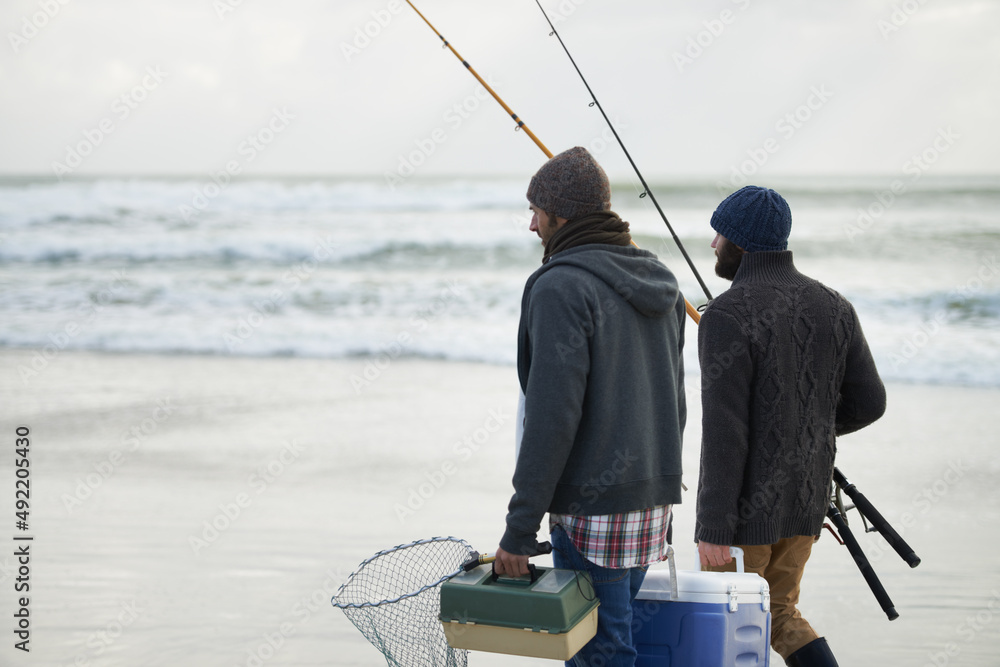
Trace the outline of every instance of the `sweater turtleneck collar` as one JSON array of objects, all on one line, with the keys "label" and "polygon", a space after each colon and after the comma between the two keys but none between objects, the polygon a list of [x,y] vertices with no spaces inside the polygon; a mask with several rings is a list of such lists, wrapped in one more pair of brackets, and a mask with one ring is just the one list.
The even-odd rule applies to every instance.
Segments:
[{"label": "sweater turtleneck collar", "polygon": [[795,268],[793,261],[792,251],[766,251],[748,252],[743,255],[739,268],[733,280],[733,285],[761,283],[774,284],[806,284],[810,280]]}]

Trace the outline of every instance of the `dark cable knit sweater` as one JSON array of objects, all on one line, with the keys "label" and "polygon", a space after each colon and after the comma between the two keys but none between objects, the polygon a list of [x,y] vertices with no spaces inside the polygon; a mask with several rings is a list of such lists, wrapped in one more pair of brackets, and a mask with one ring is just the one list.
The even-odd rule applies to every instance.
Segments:
[{"label": "dark cable knit sweater", "polygon": [[762,545],[799,535],[819,535],[827,509],[836,449],[835,436],[853,432],[877,420],[884,413],[886,394],[853,307],[843,296],[795,270],[791,251],[746,253],[730,288],[709,304],[698,328],[702,384],[703,430],[695,540],[724,545]]}]

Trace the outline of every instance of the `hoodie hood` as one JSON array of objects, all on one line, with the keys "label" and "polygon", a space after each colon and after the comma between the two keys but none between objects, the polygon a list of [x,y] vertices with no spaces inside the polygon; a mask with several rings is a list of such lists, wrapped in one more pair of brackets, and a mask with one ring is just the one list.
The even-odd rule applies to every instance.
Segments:
[{"label": "hoodie hood", "polygon": [[601,244],[590,244],[562,251],[555,255],[529,278],[526,287],[529,291],[531,286],[546,273],[559,267],[569,266],[586,271],[605,283],[621,296],[642,315],[648,317],[663,317],[674,311],[680,296],[677,280],[673,273],[662,264],[652,252],[634,247],[624,247]]}]

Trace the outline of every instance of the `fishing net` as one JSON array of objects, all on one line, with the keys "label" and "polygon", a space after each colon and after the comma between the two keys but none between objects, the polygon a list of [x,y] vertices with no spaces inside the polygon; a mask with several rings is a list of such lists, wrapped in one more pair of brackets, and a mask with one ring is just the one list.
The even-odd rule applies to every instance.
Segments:
[{"label": "fishing net", "polygon": [[467,651],[449,648],[439,619],[440,605],[440,585],[463,571],[462,567],[474,554],[470,544],[453,537],[436,537],[398,546],[379,552],[363,562],[341,587],[332,600],[333,605],[343,610],[348,618],[385,657],[390,667],[466,667]]}]

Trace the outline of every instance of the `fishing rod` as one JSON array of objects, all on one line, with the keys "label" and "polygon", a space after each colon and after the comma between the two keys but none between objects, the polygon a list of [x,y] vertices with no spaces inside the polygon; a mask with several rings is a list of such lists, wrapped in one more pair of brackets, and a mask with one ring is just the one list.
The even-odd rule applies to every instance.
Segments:
[{"label": "fishing rod", "polygon": [[713,298],[708,288],[652,192],[610,120],[571,54],[539,0],[535,0],[551,29],[550,36],[554,35],[559,42],[585,86],[592,100],[590,106],[596,105],[639,179],[644,190],[640,195],[641,199],[648,195],[669,231],[709,301]]},{"label": "fishing rod", "polygon": [[409,0],[405,0],[420,17],[443,42],[443,46],[448,48],[462,63],[467,69],[491,95],[511,117],[518,124],[514,131],[523,130],[543,152],[549,158],[553,158],[552,153],[515,113],[457,51],[450,43]]},{"label": "fishing rod", "polygon": [[[553,154],[538,138],[517,115],[483,79],[457,51],[451,44],[429,21],[413,4],[410,0],[406,0],[407,4],[411,7],[441,40],[444,46],[448,48],[461,62],[466,68],[479,82],[512,118],[517,124],[514,130],[524,130],[526,133],[548,158],[552,158]],[[700,314],[697,309],[685,298],[685,308],[687,313],[696,324],[700,322]],[[676,243],[677,243],[692,269],[694,270],[694,266],[681,244],[679,239],[670,226],[661,210],[660,213],[670,230]],[[696,269],[695,275],[710,300],[712,298]],[[650,197],[659,211],[659,206],[651,194]],[[612,130],[617,138],[618,136],[613,127]],[[619,143],[621,146],[621,141],[619,138]],[[643,185],[645,188],[645,183],[643,180]]]},{"label": "fishing rod", "polygon": [[834,524],[839,534],[839,539],[847,548],[876,599],[889,620],[895,620],[899,616],[890,597],[882,585],[863,549],[847,525],[846,521],[835,502],[831,501],[828,505],[827,516]]},{"label": "fishing rod", "polygon": [[[921,560],[914,551],[867,498],[839,469],[835,467],[833,479],[836,485],[842,489],[854,502],[854,506],[845,509],[857,509],[861,516],[867,532],[879,532],[896,552],[912,569],[920,564]],[[867,528],[868,521],[872,524],[871,529]]]},{"label": "fishing rod", "polygon": [[[835,525],[842,543],[846,545],[868,585],[889,620],[895,620],[899,615],[857,540],[848,527],[844,513],[836,502],[830,501],[827,516]],[[711,302],[712,296],[641,173],[587,81],[539,0],[535,0],[551,29],[551,34],[556,37],[585,86],[592,99],[591,106],[596,106],[617,140],[644,188],[640,198],[648,195],[664,222],[707,297]],[[920,564],[920,559],[866,498],[843,474],[839,469],[834,468],[834,483],[855,501],[853,508],[858,510],[864,520],[870,520],[876,530],[882,534],[896,551],[912,568]]]},{"label": "fishing rod", "polygon": [[[617,140],[644,188],[640,198],[648,195],[664,222],[707,297],[711,302],[712,296],[641,173],[587,81],[539,0],[535,0],[551,29],[550,35],[556,37],[583,83],[592,99],[591,106],[596,106]],[[898,613],[857,540],[848,528],[845,516],[836,502],[831,501],[827,515],[839,531],[839,539],[847,546],[866,581],[890,621],[898,617]],[[897,552],[911,567],[916,567],[921,560],[874,507],[838,469],[834,468],[834,480],[838,489],[842,489],[856,502],[853,508],[858,510],[864,520],[870,520],[876,530],[882,534]]]},{"label": "fishing rod", "polygon": [[[865,532],[879,532],[907,564],[912,568],[920,564],[921,560],[912,549],[892,527],[875,507],[839,469],[835,466],[833,478],[835,492],[828,505],[827,516],[836,527],[836,531],[832,531],[840,543],[846,546],[876,599],[890,621],[895,620],[899,615],[858,541],[848,526],[846,516],[848,510],[856,509],[860,515],[865,526]],[[844,507],[839,494],[841,490],[854,501],[855,505]],[[873,526],[868,529],[868,522]]]}]

